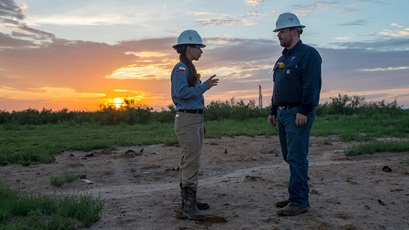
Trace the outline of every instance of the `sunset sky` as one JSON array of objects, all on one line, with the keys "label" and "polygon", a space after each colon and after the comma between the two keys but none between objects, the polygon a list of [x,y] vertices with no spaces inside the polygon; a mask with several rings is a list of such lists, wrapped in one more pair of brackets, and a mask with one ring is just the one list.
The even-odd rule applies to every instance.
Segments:
[{"label": "sunset sky", "polygon": [[304,43],[314,46],[321,54],[323,61],[323,86],[321,96],[321,104],[340,94],[364,96],[367,101],[392,101],[396,98],[400,106],[409,107],[409,0],[345,0],[341,1],[325,0],[316,1],[252,0],[73,0],[66,1],[48,0],[0,0],[0,110],[51,109],[94,110],[104,103],[115,103],[118,98],[128,98],[157,109],[165,108],[172,103],[170,95],[170,71],[179,59],[172,47],[176,42],[177,37],[183,30],[193,29],[199,32],[207,46],[200,60],[194,63],[203,80],[216,73],[220,80],[219,85],[205,93],[206,102],[217,100],[225,101],[232,98],[258,101],[258,85],[262,86],[263,106],[270,105],[272,90],[272,68],[282,49],[273,30],[279,13],[290,12],[297,14],[305,28],[301,38]]}]

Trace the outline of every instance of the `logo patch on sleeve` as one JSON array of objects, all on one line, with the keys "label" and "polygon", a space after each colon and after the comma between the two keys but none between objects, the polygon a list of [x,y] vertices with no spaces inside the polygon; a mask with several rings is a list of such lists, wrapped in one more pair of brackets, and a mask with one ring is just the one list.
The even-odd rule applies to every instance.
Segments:
[{"label": "logo patch on sleeve", "polygon": [[178,67],[176,70],[176,72],[181,72],[182,73],[186,72],[186,71],[185,67]]}]

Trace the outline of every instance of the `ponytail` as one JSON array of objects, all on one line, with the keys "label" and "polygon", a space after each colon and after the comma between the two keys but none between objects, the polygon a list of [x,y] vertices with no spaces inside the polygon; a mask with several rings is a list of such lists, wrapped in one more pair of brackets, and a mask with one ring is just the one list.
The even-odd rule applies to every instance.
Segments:
[{"label": "ponytail", "polygon": [[198,78],[196,69],[194,65],[186,56],[186,47],[177,47],[180,49],[177,49],[177,50],[179,54],[179,60],[183,63],[188,67],[188,74],[189,72],[188,79],[188,83],[189,87],[193,87],[196,86],[197,83],[199,78]]}]

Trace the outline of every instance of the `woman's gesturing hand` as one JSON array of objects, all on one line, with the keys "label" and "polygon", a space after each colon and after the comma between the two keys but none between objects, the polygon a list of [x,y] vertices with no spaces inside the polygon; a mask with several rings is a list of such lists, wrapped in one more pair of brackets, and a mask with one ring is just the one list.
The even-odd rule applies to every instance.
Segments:
[{"label": "woman's gesturing hand", "polygon": [[215,79],[213,78],[217,76],[215,75],[211,76],[208,80],[206,80],[207,85],[208,83],[209,89],[218,84],[219,79]]}]

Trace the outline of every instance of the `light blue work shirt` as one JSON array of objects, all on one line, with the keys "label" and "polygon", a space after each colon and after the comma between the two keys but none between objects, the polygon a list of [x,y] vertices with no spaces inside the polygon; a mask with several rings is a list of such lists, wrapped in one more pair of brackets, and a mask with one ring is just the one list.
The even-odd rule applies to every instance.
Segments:
[{"label": "light blue work shirt", "polygon": [[173,102],[176,107],[176,111],[181,110],[187,110],[204,109],[204,98],[203,94],[210,88],[206,82],[202,83],[199,79],[196,85],[192,87],[188,85],[188,76],[189,74],[187,66],[183,63],[179,61],[174,67],[171,74],[171,93]]}]

